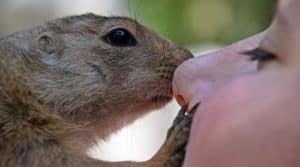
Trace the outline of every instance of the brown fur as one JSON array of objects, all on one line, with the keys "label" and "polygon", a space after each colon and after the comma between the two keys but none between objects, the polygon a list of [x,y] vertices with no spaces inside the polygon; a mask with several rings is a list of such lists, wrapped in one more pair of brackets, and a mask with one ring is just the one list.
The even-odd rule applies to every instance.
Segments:
[{"label": "brown fur", "polygon": [[[161,38],[154,33],[138,23],[127,18],[117,17],[103,17],[90,14],[59,19],[44,24],[27,31],[16,33],[1,39],[0,44],[0,155],[0,167],[35,167],[40,166],[49,167],[68,166],[77,167],[102,166],[161,166],[170,149],[162,149],[158,155],[148,162],[138,163],[125,162],[119,163],[112,163],[93,160],[86,156],[86,151],[94,142],[96,138],[105,138],[116,130],[144,115],[152,109],[161,107],[171,100],[172,96],[171,89],[171,82],[173,73],[176,67],[191,56],[190,52],[176,46]],[[138,42],[135,47],[115,47],[104,42],[102,37],[111,31],[115,27],[122,27],[131,32]]]}]

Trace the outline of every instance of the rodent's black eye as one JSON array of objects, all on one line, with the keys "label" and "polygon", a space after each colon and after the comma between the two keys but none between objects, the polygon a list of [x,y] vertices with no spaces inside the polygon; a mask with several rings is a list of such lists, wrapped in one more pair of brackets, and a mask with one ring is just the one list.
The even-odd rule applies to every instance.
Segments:
[{"label": "rodent's black eye", "polygon": [[108,43],[114,46],[122,47],[135,46],[137,45],[137,41],[136,40],[131,33],[126,30],[127,29],[121,28],[117,28],[113,30],[106,35],[105,35],[103,39]]}]

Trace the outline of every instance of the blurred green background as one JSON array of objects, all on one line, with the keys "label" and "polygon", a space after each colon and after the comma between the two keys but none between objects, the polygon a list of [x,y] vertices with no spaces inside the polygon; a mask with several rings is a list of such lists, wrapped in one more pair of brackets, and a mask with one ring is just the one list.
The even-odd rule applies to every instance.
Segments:
[{"label": "blurred green background", "polygon": [[0,36],[25,29],[41,23],[47,20],[63,16],[91,12],[103,15],[119,15],[128,16],[142,22],[178,44],[188,47],[196,45],[211,44],[225,45],[233,42],[250,35],[263,30],[270,24],[276,2],[276,0],[183,0],[92,0],[46,0],[42,1],[38,0],[0,0]]},{"label": "blurred green background", "polygon": [[182,45],[187,46],[204,43],[209,43],[228,44],[247,36],[263,30],[270,24],[276,1],[274,0],[195,0],[162,0],[158,1],[148,0],[133,0],[128,2],[130,7],[136,11],[131,13],[131,16],[144,21],[154,29],[175,42]]}]

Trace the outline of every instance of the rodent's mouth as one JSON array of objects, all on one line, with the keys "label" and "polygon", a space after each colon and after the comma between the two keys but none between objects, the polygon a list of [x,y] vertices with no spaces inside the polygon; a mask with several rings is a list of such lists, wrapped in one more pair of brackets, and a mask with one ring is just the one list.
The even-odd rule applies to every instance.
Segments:
[{"label": "rodent's mouth", "polygon": [[172,96],[164,95],[158,95],[153,97],[149,100],[152,102],[156,103],[160,103],[164,102],[165,103],[170,101],[170,99],[171,101],[173,97]]}]

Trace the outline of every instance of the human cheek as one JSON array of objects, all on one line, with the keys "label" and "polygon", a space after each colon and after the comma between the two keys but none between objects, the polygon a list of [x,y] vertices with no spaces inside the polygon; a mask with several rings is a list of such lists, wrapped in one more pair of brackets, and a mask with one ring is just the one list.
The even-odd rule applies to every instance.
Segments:
[{"label": "human cheek", "polygon": [[272,74],[257,76],[244,77],[236,80],[218,90],[211,96],[207,100],[203,102],[195,116],[193,123],[190,140],[187,150],[185,166],[196,166],[200,164],[204,166],[214,167],[221,166],[243,166],[246,164],[249,166],[289,166],[289,164],[298,164],[292,166],[299,166],[300,162],[296,156],[299,152],[299,142],[300,134],[297,129],[300,125],[300,115],[298,111],[300,107],[299,103],[297,102],[300,97],[300,93],[296,93],[299,87],[293,76],[289,78],[278,72],[276,76]]},{"label": "human cheek", "polygon": [[257,98],[257,94],[255,95],[250,91],[251,87],[246,81],[240,80],[228,84],[223,87],[216,90],[212,95],[207,98],[203,100],[196,114],[194,119],[194,123],[193,127],[198,127],[202,128],[204,126],[203,130],[210,129],[217,129],[216,126],[224,127],[228,124],[235,120],[234,118],[241,115],[243,109],[251,107],[250,103],[253,99]]},{"label": "human cheek", "polygon": [[195,166],[195,164],[202,164],[220,166],[225,165],[221,163],[229,163],[232,157],[228,157],[226,152],[239,151],[239,149],[235,150],[237,145],[234,145],[236,140],[233,134],[234,130],[242,127],[250,121],[247,113],[243,113],[246,108],[251,108],[251,104],[247,102],[258,97],[253,94],[251,83],[246,80],[238,80],[229,84],[218,90],[200,105],[194,119],[186,158],[186,166]]}]

